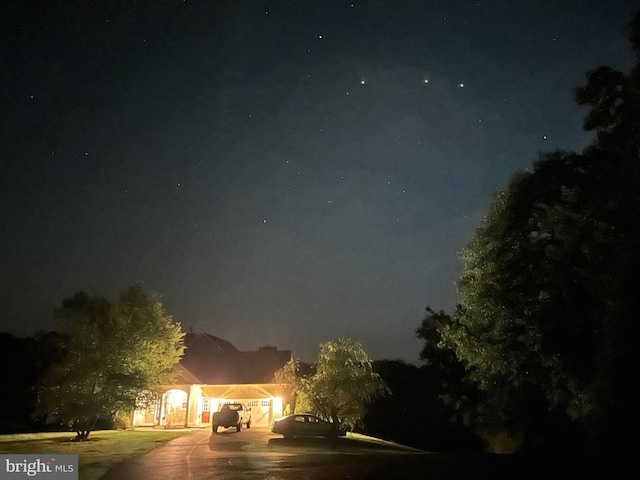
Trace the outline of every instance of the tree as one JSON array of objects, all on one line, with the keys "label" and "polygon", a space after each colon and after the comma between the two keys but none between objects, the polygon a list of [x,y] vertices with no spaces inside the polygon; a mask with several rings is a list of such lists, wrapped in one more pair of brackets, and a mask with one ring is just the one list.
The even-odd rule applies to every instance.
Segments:
[{"label": "tree", "polygon": [[472,368],[471,374],[485,390],[500,376],[515,388],[527,382],[543,385],[551,407],[563,406],[574,417],[585,416],[590,410],[589,380],[593,374],[590,363],[583,360],[594,356],[598,340],[591,332],[596,328],[600,317],[603,279],[596,274],[604,268],[602,255],[609,240],[610,225],[595,216],[589,203],[591,189],[587,162],[579,155],[555,152],[537,164],[533,173],[519,173],[513,177],[507,190],[498,194],[485,220],[462,253],[466,265],[458,284],[461,301],[455,315],[455,320],[441,330],[444,344],[455,350],[457,356]]},{"label": "tree", "polygon": [[[476,414],[476,421],[486,431],[506,429],[517,435],[530,435],[541,414],[564,419],[583,432],[594,447],[624,448],[624,440],[638,425],[638,391],[625,372],[640,360],[637,349],[640,334],[637,313],[640,303],[640,163],[640,64],[628,76],[605,66],[588,73],[587,85],[576,91],[576,102],[588,106],[584,128],[596,131],[596,141],[581,154],[558,151],[542,155],[532,172],[518,172],[512,177],[506,190],[496,195],[487,215],[461,254],[466,266],[458,283],[460,303],[449,321],[439,325],[440,346],[453,351],[483,393],[484,414]],[[640,13],[631,24],[631,38],[636,54],[640,54]]]},{"label": "tree", "polygon": [[[303,379],[309,376],[312,370],[310,365],[302,363],[293,357],[280,369],[274,373],[274,382],[283,384],[287,386],[286,395],[286,409],[287,413],[299,413],[311,411],[312,407],[306,394],[302,390]],[[294,405],[293,412],[291,412],[291,402]]]},{"label": "tree", "polygon": [[39,404],[37,413],[47,415],[49,421],[57,421],[67,424],[76,431],[78,440],[87,439],[99,415],[111,418],[119,411],[130,412],[144,396],[140,394],[171,382],[173,377],[172,369],[184,352],[182,328],[166,312],[163,305],[155,294],[145,292],[140,285],[135,285],[121,292],[118,303],[113,303],[101,296],[78,292],[71,299],[66,299],[55,314],[67,339],[62,360],[53,364],[44,378],[39,390]]},{"label": "tree", "polygon": [[366,415],[357,431],[370,435],[433,452],[460,452],[481,451],[482,445],[478,438],[468,428],[457,422],[452,421],[456,413],[451,402],[443,401],[443,395],[451,396],[451,392],[443,388],[450,381],[437,364],[424,365],[420,367],[398,360],[382,360],[373,362],[374,369],[393,393],[375,399],[368,403]]},{"label": "tree", "polygon": [[283,367],[275,376],[293,387],[308,409],[333,423],[336,436],[341,425],[353,426],[364,417],[367,403],[378,396],[388,393],[388,389],[378,374],[374,372],[371,361],[360,343],[344,338],[333,341],[329,341],[321,344],[314,372],[304,376],[298,376],[298,366],[294,360]]},{"label": "tree", "polygon": [[40,377],[42,370],[60,358],[61,348],[65,338],[55,332],[39,332],[34,337],[17,338],[7,333],[0,333],[0,362],[3,366],[0,376],[3,385],[10,395],[4,395],[0,401],[0,427],[4,433],[37,429],[42,426],[39,422],[40,418],[33,418],[33,414],[37,404],[37,393],[34,388]]},{"label": "tree", "polygon": [[469,380],[464,364],[460,361],[453,350],[444,346],[442,342],[441,330],[453,321],[452,316],[441,310],[437,313],[427,305],[426,310],[427,314],[416,332],[417,337],[426,341],[418,357],[425,363],[423,368],[430,373],[433,378],[432,394],[437,395],[445,406],[451,409],[451,419],[467,427],[471,427],[469,411],[478,403],[478,397],[476,384]]},{"label": "tree", "polygon": [[[636,247],[640,239],[640,232],[626,223],[638,191],[611,190],[624,171],[621,157],[608,157],[605,169],[596,150],[581,155],[558,152],[548,155],[537,164],[533,173],[519,173],[513,177],[507,190],[498,194],[487,216],[462,253],[466,265],[458,284],[460,303],[451,321],[440,328],[442,346],[453,350],[467,368],[469,377],[478,383],[495,415],[483,415],[485,433],[495,433],[503,429],[511,430],[516,436],[526,435],[537,420],[526,416],[532,411],[545,411],[540,405],[532,409],[528,402],[537,397],[554,416],[561,410],[570,419],[579,423],[604,424],[609,411],[603,400],[611,394],[609,380],[616,370],[608,366],[621,351],[634,355],[630,344],[623,348],[621,338],[638,338],[632,314],[638,293],[635,278],[640,265]],[[619,369],[625,363],[614,360]]]},{"label": "tree", "polygon": [[[603,296],[609,307],[603,326],[603,353],[598,360],[602,370],[604,387],[597,392],[597,400],[601,406],[604,427],[596,434],[602,438],[613,435],[618,439],[635,437],[640,426],[640,413],[637,406],[640,401],[640,393],[628,375],[629,366],[638,365],[639,356],[637,346],[640,341],[640,324],[637,320],[637,313],[640,308],[640,226],[638,222],[640,206],[640,61],[626,74],[607,67],[601,67],[589,73],[587,85],[576,90],[576,102],[587,107],[584,128],[596,132],[597,140],[587,151],[599,159],[601,168],[613,170],[607,177],[612,178],[602,188],[609,194],[598,199],[613,220],[612,225],[616,233],[608,259],[613,259],[608,272],[608,283]],[[640,60],[640,11],[629,24],[629,39],[637,60]]]}]

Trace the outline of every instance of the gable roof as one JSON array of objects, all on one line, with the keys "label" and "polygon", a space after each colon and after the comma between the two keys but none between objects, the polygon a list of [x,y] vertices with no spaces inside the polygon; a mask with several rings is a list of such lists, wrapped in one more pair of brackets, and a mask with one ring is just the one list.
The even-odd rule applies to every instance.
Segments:
[{"label": "gable roof", "polygon": [[250,384],[273,383],[273,374],[291,359],[292,354],[291,350],[280,350],[272,346],[262,347],[255,351],[240,351],[227,341],[206,333],[189,333],[185,338],[186,349],[180,363],[204,384]]},{"label": "gable roof", "polygon": [[174,365],[173,370],[176,376],[173,383],[178,385],[182,385],[201,384],[202,382],[189,371],[185,366],[180,363]]},{"label": "gable roof", "polygon": [[198,334],[190,332],[185,335],[184,343],[187,347],[195,350],[199,349],[210,350],[229,353],[234,352],[239,352],[239,350],[229,342],[218,337],[205,333]]}]

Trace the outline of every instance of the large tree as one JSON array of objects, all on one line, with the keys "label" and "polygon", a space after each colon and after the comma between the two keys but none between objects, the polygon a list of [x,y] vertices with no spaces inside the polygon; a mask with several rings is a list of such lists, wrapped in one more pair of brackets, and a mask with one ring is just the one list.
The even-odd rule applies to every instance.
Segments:
[{"label": "large tree", "polygon": [[307,409],[332,422],[335,426],[336,435],[341,425],[352,427],[365,416],[367,403],[378,396],[383,395],[389,391],[379,375],[374,372],[372,363],[361,344],[349,339],[341,338],[337,340],[322,343],[313,372],[307,375],[297,376],[299,366],[294,360],[283,367],[275,376],[283,382],[290,384]]},{"label": "large tree", "polygon": [[[532,171],[515,173],[506,189],[496,195],[488,213],[461,254],[466,266],[458,283],[460,303],[451,319],[439,327],[440,345],[455,352],[485,395],[484,429],[509,429],[517,434],[528,434],[526,413],[563,415],[585,431],[593,446],[600,448],[606,443],[619,449],[638,424],[637,403],[640,397],[627,372],[638,362],[640,287],[640,96],[640,64],[627,75],[604,66],[589,73],[587,84],[576,91],[576,102],[587,107],[584,127],[597,133],[593,144],[581,154],[560,151],[542,155]],[[636,54],[640,54],[640,13],[631,24],[631,38]]]},{"label": "large tree", "polygon": [[167,313],[157,295],[144,291],[140,285],[135,285],[121,292],[119,301],[114,303],[99,295],[78,292],[71,298],[64,300],[62,307],[56,311],[56,318],[67,339],[62,360],[53,364],[40,385],[38,414],[46,414],[49,420],[67,424],[76,431],[78,439],[86,439],[99,416],[111,417],[119,411],[130,412],[141,401],[141,392],[152,391],[160,385],[170,383],[173,376],[173,367],[179,360],[184,350],[182,328]]}]

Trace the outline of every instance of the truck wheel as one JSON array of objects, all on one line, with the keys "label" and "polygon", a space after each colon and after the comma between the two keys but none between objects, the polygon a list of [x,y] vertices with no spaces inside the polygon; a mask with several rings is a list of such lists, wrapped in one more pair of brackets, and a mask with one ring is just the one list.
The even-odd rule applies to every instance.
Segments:
[{"label": "truck wheel", "polygon": [[246,428],[249,429],[251,428],[251,420],[249,420],[246,425]]},{"label": "truck wheel", "polygon": [[240,420],[237,425],[237,431],[240,432],[242,428],[242,421]]}]

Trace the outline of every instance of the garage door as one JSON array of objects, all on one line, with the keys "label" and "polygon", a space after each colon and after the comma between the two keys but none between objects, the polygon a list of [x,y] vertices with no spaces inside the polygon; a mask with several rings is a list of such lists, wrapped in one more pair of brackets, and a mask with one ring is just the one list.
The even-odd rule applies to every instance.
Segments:
[{"label": "garage door", "polygon": [[273,417],[272,410],[272,399],[266,398],[268,399],[252,400],[245,402],[250,409],[251,407],[252,420],[252,424],[258,426],[267,426],[271,425]]}]

